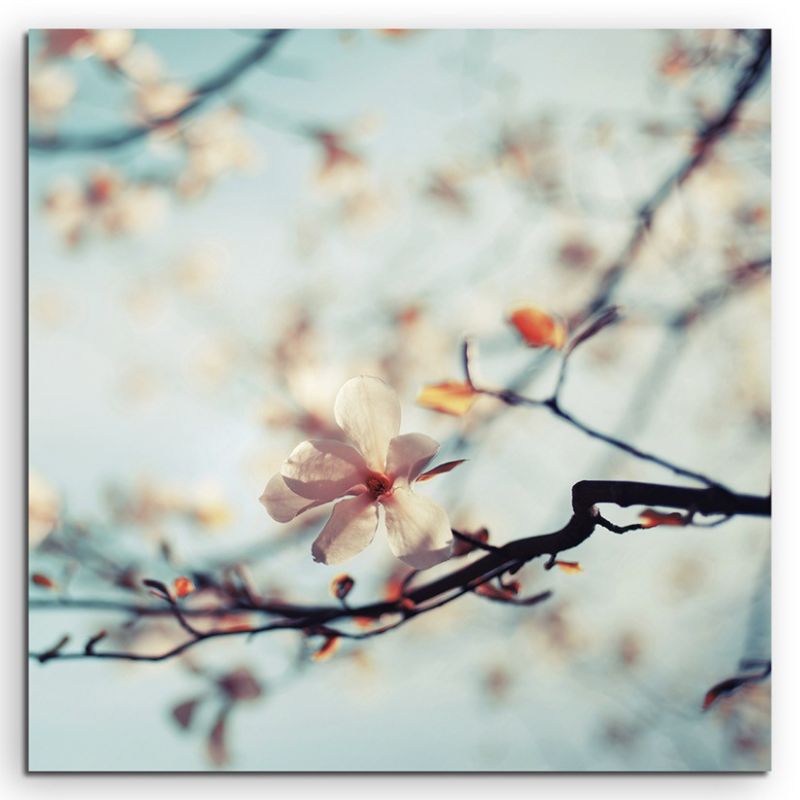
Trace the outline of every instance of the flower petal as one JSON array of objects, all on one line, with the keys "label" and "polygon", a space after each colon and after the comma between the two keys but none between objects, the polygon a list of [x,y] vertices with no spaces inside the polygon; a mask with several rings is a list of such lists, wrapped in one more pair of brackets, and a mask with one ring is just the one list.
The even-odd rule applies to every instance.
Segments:
[{"label": "flower petal", "polygon": [[259,500],[273,519],[279,522],[289,522],[304,511],[321,504],[326,501],[310,500],[295,493],[289,488],[282,476],[278,473],[272,477],[266,486]]},{"label": "flower petal", "polygon": [[363,482],[367,471],[366,465],[361,454],[351,446],[334,440],[314,440],[303,442],[297,446],[283,465],[280,473],[289,489],[302,497],[323,502],[329,501],[345,495],[351,488]]},{"label": "flower petal", "polygon": [[369,467],[381,473],[385,468],[385,462],[390,440],[398,435],[400,424],[400,405],[394,390],[379,378],[368,376],[359,376],[346,382],[337,394],[334,411],[336,422],[363,454]]},{"label": "flower petal", "polygon": [[425,569],[445,560],[451,555],[452,535],[451,528],[446,512],[438,505],[427,497],[414,494],[407,486],[395,486],[394,492],[382,499],[385,511],[385,519],[390,547],[395,556],[416,569]]},{"label": "flower petal", "polygon": [[409,482],[413,481],[424,469],[439,450],[439,443],[427,435],[416,433],[395,436],[389,444],[386,462],[386,473],[395,478],[402,478]]},{"label": "flower petal", "polygon": [[378,521],[377,505],[369,493],[364,493],[353,498],[342,500],[334,506],[331,516],[312,546],[312,554],[314,559],[325,564],[338,564],[356,555],[371,543],[377,527]]}]

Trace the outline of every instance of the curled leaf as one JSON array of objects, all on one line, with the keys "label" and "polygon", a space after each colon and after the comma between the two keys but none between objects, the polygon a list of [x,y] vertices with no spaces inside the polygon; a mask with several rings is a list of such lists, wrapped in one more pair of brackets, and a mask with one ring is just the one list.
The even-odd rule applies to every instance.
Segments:
[{"label": "curled leaf", "polygon": [[589,318],[575,333],[568,344],[565,355],[569,355],[580,345],[594,336],[606,327],[614,323],[620,319],[620,308],[617,306],[610,306],[600,310],[597,314]]},{"label": "curled leaf", "polygon": [[447,381],[442,383],[426,385],[419,394],[416,401],[420,406],[444,413],[456,416],[462,416],[469,411],[479,395],[472,386],[465,382]]},{"label": "curled leaf", "polygon": [[354,587],[355,583],[354,579],[349,574],[340,574],[332,580],[330,588],[332,594],[336,599],[343,600],[347,597]]},{"label": "curled leaf", "polygon": [[475,588],[474,592],[480,595],[491,599],[503,601],[513,601],[517,592],[509,589],[501,589],[489,583],[484,583]]},{"label": "curled leaf", "polygon": [[530,347],[550,347],[554,349],[561,349],[565,344],[567,337],[567,329],[565,324],[559,319],[535,307],[527,306],[516,309],[510,315],[508,321],[517,331],[526,345]]},{"label": "curled leaf", "polygon": [[666,513],[657,511],[653,509],[645,509],[639,516],[639,522],[643,527],[648,528],[664,525],[675,526],[684,526],[686,523],[686,519],[681,513],[677,512]]},{"label": "curled leaf", "polygon": [[427,481],[436,476],[447,473],[466,461],[466,459],[459,459],[443,463],[421,474],[415,481],[419,482]]},{"label": "curled leaf", "polygon": [[554,563],[554,565],[559,567],[560,570],[568,574],[574,574],[582,572],[582,568],[579,562],[575,562],[556,560]]},{"label": "curled leaf", "polygon": [[335,652],[339,645],[339,636],[327,636],[320,648],[313,653],[311,657],[313,661],[318,662],[324,661],[330,658]]}]

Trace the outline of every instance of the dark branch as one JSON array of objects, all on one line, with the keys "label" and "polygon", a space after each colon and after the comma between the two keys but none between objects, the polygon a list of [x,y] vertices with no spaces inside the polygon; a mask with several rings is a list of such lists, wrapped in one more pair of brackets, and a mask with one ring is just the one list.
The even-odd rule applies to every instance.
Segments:
[{"label": "dark branch", "polygon": [[133,142],[147,135],[160,126],[176,122],[192,114],[206,104],[214,95],[230,86],[252,67],[261,62],[272,53],[279,42],[289,31],[282,29],[274,29],[266,32],[260,38],[257,44],[243,53],[215,75],[197,85],[192,93],[192,101],[172,115],[151,120],[148,124],[123,128],[95,134],[29,135],[29,145],[31,149],[44,153],[52,154],[72,152],[82,152],[114,149]]},{"label": "dark branch", "polygon": [[771,30],[763,30],[760,34],[752,59],[744,66],[726,105],[718,115],[697,132],[690,156],[662,182],[638,210],[636,225],[630,238],[617,258],[604,272],[592,298],[570,321],[575,325],[609,304],[618,285],[622,279],[628,266],[638,253],[658,211],[675,190],[685,183],[695,171],[707,159],[715,145],[733,126],[743,105],[764,76],[770,63],[771,47]]},{"label": "dark branch", "polygon": [[[517,571],[522,565],[542,556],[553,558],[559,553],[577,547],[590,537],[598,525],[620,533],[640,529],[639,525],[622,527],[613,526],[598,513],[594,505],[604,503],[625,507],[642,505],[684,509],[687,513],[686,525],[693,525],[693,515],[733,517],[740,515],[767,517],[771,515],[771,498],[730,492],[719,487],[700,489],[626,481],[580,481],[572,489],[572,516],[563,528],[553,533],[515,540],[492,551],[463,567],[415,588],[408,588],[399,598],[357,606],[342,605],[312,606],[277,603],[256,604],[247,609],[277,616],[275,621],[256,627],[241,627],[203,632],[183,623],[188,615],[205,613],[198,610],[190,612],[174,602],[169,610],[180,615],[179,622],[193,637],[173,648],[157,655],[143,655],[122,651],[98,651],[92,646],[78,652],[62,653],[63,640],[58,646],[29,656],[42,662],[59,659],[93,658],[156,662],[179,656],[202,641],[231,636],[253,635],[280,630],[298,630],[306,634],[361,639],[371,638],[399,627],[414,618],[447,604],[506,573]],[[365,631],[355,631],[330,627],[331,623],[344,620],[379,620],[388,616],[394,617],[393,621]],[[532,605],[546,600],[551,593],[545,592],[525,600],[509,599],[512,604]],[[76,606],[98,608],[103,601],[73,601]],[[123,609],[138,612],[140,607],[127,607]],[[119,604],[106,607],[123,611]],[[70,601],[66,600],[59,605],[67,607]]]}]

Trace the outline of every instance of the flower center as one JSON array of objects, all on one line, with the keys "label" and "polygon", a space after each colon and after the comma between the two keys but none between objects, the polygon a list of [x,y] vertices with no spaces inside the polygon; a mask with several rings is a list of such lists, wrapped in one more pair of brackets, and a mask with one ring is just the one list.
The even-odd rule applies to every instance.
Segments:
[{"label": "flower center", "polygon": [[392,487],[392,482],[389,477],[381,473],[370,473],[365,482],[366,487],[371,494],[376,499],[382,495],[388,493]]}]

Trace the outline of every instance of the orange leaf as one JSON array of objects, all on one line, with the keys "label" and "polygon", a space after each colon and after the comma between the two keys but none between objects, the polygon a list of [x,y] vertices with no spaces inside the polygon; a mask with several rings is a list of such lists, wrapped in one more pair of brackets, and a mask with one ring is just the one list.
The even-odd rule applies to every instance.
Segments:
[{"label": "orange leaf", "polygon": [[195,589],[193,582],[188,578],[184,576],[180,576],[174,580],[174,586],[175,592],[178,597],[184,597],[193,592]]},{"label": "orange leaf", "polygon": [[423,407],[444,413],[459,416],[466,414],[470,409],[479,395],[470,385],[464,382],[452,381],[447,381],[440,383],[425,386],[419,394],[416,402]]},{"label": "orange leaf", "polygon": [[657,511],[653,509],[645,509],[639,516],[639,522],[643,527],[648,528],[662,525],[679,526],[684,526],[686,521],[683,515],[677,512],[667,513]]},{"label": "orange leaf", "polygon": [[505,601],[512,600],[517,593],[508,589],[500,589],[488,583],[484,583],[474,589],[475,593],[492,599]]},{"label": "orange leaf", "polygon": [[574,574],[582,572],[582,568],[579,562],[573,562],[557,560],[555,564],[562,571],[569,574]]},{"label": "orange leaf", "polygon": [[551,347],[555,349],[561,349],[565,344],[567,337],[567,330],[565,324],[560,320],[535,307],[528,306],[519,308],[512,312],[509,318],[509,322],[518,332],[527,346],[532,347]]},{"label": "orange leaf", "polygon": [[35,573],[31,575],[31,582],[36,585],[44,588],[51,589],[56,588],[56,583],[51,579],[47,576],[41,573]]},{"label": "orange leaf", "polygon": [[421,474],[416,480],[419,482],[426,481],[438,475],[447,473],[466,461],[466,459],[459,459],[443,463]]},{"label": "orange leaf", "polygon": [[326,660],[332,656],[338,647],[339,643],[339,636],[328,636],[320,648],[312,654],[312,660],[318,662]]},{"label": "orange leaf", "polygon": [[333,579],[330,586],[331,592],[335,598],[341,600],[345,599],[352,590],[354,586],[354,580],[350,575],[344,574],[340,574]]}]

